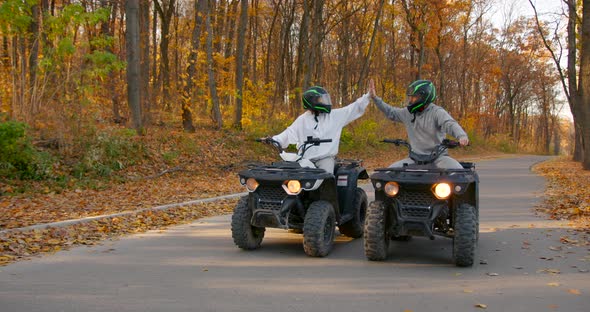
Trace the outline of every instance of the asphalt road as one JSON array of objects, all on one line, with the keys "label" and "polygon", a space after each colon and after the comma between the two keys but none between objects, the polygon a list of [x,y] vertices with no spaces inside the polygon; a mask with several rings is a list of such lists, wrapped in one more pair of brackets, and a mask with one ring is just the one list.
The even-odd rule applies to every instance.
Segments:
[{"label": "asphalt road", "polygon": [[544,189],[544,180],[530,172],[529,167],[544,158],[533,156],[519,158],[483,161],[476,164],[480,175],[481,230],[475,265],[471,268],[457,268],[451,262],[451,240],[442,238],[434,240],[416,238],[408,242],[394,242],[390,247],[388,261],[371,263],[364,258],[362,239],[352,240],[340,236],[332,253],[327,258],[310,258],[303,253],[301,235],[268,229],[261,249],[249,253],[236,248],[232,242],[229,224],[230,216],[203,219],[192,224],[127,237],[117,241],[106,241],[102,246],[82,247],[0,267],[0,312],[43,311],[336,311],[509,311],[590,311],[590,253],[588,247],[562,244],[559,239],[573,242],[584,239],[583,235],[572,232],[563,221],[550,221],[535,216],[533,209]]}]

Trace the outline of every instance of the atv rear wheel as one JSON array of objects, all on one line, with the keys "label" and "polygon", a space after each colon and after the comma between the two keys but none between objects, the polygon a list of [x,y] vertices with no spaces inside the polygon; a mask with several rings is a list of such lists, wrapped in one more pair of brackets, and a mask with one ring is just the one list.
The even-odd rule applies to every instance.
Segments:
[{"label": "atv rear wheel", "polygon": [[356,189],[354,202],[353,203],[353,207],[355,210],[353,219],[339,226],[339,230],[341,234],[345,235],[352,238],[358,238],[362,237],[363,233],[363,229],[365,221],[368,203],[367,195],[363,189],[357,187]]},{"label": "atv rear wheel", "polygon": [[453,258],[456,265],[461,267],[472,266],[474,261],[474,256],[477,237],[476,239],[477,224],[475,208],[471,205],[465,203],[458,206],[455,212],[454,225],[453,252]]},{"label": "atv rear wheel", "polygon": [[265,227],[256,227],[251,225],[252,212],[248,204],[248,196],[243,196],[238,202],[235,208],[232,216],[231,225],[232,237],[235,243],[240,249],[251,250],[259,248],[264,236],[265,231]]},{"label": "atv rear wheel", "polygon": [[326,201],[319,200],[312,203],[307,210],[305,217],[303,231],[303,245],[305,253],[309,256],[316,257],[322,257],[329,254],[333,246],[335,231],[335,213],[332,204]]},{"label": "atv rear wheel", "polygon": [[390,236],[387,232],[387,208],[383,202],[379,201],[374,201],[368,207],[364,230],[364,250],[367,258],[372,261],[380,261],[386,259],[389,246]]}]

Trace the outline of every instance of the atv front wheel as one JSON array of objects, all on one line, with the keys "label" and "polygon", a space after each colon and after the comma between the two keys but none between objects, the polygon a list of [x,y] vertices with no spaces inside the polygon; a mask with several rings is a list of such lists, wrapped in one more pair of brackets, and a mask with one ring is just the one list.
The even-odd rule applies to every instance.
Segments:
[{"label": "atv front wheel", "polygon": [[320,200],[312,203],[307,210],[305,217],[303,231],[303,245],[305,253],[309,256],[316,257],[322,257],[329,254],[333,246],[335,230],[335,223],[336,221],[333,206],[329,202]]},{"label": "atv front wheel", "polygon": [[475,208],[469,204],[462,204],[455,210],[454,227],[453,250],[453,258],[457,266],[465,267],[473,265],[475,249],[477,238],[476,239],[477,224]]},{"label": "atv front wheel", "polygon": [[248,204],[248,196],[243,196],[238,202],[235,208],[232,216],[231,225],[232,237],[235,243],[240,249],[251,250],[259,248],[264,236],[265,231],[265,227],[256,227],[251,225],[252,212]]},{"label": "atv front wheel", "polygon": [[339,230],[341,234],[345,235],[352,238],[360,238],[363,234],[363,229],[365,221],[367,209],[368,201],[367,196],[364,190],[360,188],[356,188],[355,197],[353,204],[354,212],[354,217],[349,221],[339,226]]},{"label": "atv front wheel", "polygon": [[368,207],[364,230],[364,250],[367,258],[372,261],[380,261],[386,259],[389,246],[390,236],[387,232],[387,208],[383,202],[379,201],[374,201]]}]

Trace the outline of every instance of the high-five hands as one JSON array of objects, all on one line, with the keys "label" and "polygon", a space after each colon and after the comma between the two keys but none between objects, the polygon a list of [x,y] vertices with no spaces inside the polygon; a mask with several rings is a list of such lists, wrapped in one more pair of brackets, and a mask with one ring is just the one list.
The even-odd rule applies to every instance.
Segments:
[{"label": "high-five hands", "polygon": [[375,80],[371,79],[369,81],[369,88],[368,92],[370,96],[371,97],[375,97],[376,95],[374,81]]}]

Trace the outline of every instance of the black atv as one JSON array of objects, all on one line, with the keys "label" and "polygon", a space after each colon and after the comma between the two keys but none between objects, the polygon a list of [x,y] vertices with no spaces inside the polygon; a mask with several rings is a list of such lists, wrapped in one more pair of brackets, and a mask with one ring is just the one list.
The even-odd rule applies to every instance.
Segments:
[{"label": "black atv", "polygon": [[259,248],[264,236],[266,227],[286,229],[303,234],[303,245],[305,253],[310,256],[319,257],[325,256],[332,250],[335,234],[335,226],[338,225],[340,233],[353,238],[358,238],[362,236],[368,200],[365,191],[357,186],[358,179],[369,179],[368,175],[359,160],[337,160],[334,172],[327,172],[314,166],[309,160],[303,159],[306,150],[313,146],[332,141],[309,137],[297,153],[285,153],[279,143],[270,138],[257,139],[257,141],[273,145],[279,152],[283,161],[273,163],[269,165],[250,165],[248,169],[239,172],[240,182],[248,188],[249,194],[241,198],[234,210],[231,224],[232,236],[235,244],[242,249],[249,250]]},{"label": "black atv", "polygon": [[375,199],[368,208],[364,231],[365,240],[363,245],[367,259],[376,261],[386,259],[390,240],[407,240],[414,236],[424,236],[434,239],[435,235],[453,239],[453,260],[457,266],[472,266],[474,259],[474,254],[479,234],[479,202],[478,189],[479,179],[473,163],[461,162],[463,169],[444,169],[435,167],[434,161],[448,149],[460,146],[456,141],[444,140],[442,144],[437,146],[431,154],[423,155],[413,152],[410,145],[405,141],[400,139],[392,140],[387,139],[382,142],[406,146],[410,152],[410,157],[416,164],[406,164],[398,168],[378,168],[370,177],[375,190]]}]

